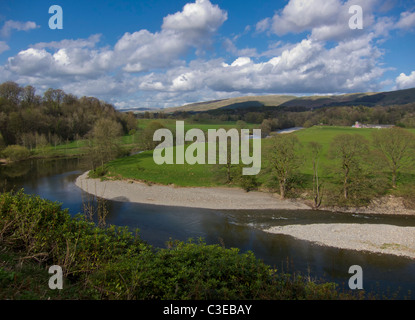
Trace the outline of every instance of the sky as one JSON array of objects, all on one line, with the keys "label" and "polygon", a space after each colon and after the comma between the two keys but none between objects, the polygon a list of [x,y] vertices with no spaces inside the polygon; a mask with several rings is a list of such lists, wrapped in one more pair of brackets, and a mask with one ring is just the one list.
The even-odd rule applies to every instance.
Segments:
[{"label": "sky", "polygon": [[[252,95],[279,94],[302,95],[389,91],[415,87],[415,1],[389,0],[288,0],[282,1],[246,0],[242,1],[226,0],[156,0],[150,1],[66,0],[0,0],[0,82],[13,81],[23,86],[32,85],[40,95],[49,88],[62,89],[79,97],[93,96],[111,103],[118,109],[140,107],[160,108],[178,106],[189,103]],[[49,22],[56,12],[48,13],[52,4],[62,7],[62,29],[50,28]],[[355,11],[349,12],[350,7],[358,5],[362,10],[362,28],[350,28],[359,21]]]}]

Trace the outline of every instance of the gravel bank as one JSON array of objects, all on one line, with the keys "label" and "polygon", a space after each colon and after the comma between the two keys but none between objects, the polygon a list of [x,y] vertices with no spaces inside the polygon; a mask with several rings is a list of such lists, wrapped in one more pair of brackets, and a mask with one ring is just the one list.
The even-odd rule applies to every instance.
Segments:
[{"label": "gravel bank", "polygon": [[140,182],[120,180],[108,181],[100,181],[100,179],[93,179],[87,178],[87,172],[77,178],[76,185],[85,191],[105,199],[159,205],[188,207],[212,209],[286,209],[290,210],[307,209],[311,208],[299,201],[289,200],[280,200],[278,195],[276,196],[268,193],[258,192],[246,192],[242,189],[228,188],[176,187],[157,185],[149,185]]},{"label": "gravel bank", "polygon": [[383,197],[372,200],[370,204],[366,207],[354,208],[336,207],[322,208],[323,210],[327,210],[337,212],[355,213],[366,214],[377,214],[400,215],[415,215],[415,210],[411,209],[407,209],[405,206],[404,199],[400,197],[396,197],[391,195],[383,196]]},{"label": "gravel bank", "polygon": [[289,235],[302,240],[312,241],[318,244],[333,247],[386,254],[390,254],[409,257],[415,259],[415,227],[404,227],[381,224],[312,224],[310,225],[298,225],[278,226],[265,230],[266,232]]}]

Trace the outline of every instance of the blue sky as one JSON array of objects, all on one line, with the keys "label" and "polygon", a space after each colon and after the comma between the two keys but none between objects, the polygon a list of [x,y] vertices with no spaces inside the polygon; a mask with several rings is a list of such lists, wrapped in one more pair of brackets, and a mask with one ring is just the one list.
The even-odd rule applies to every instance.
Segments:
[{"label": "blue sky", "polygon": [[[94,96],[114,104],[117,108],[140,107],[169,107],[195,102],[247,95],[278,94],[308,95],[393,90],[415,87],[415,1],[387,0],[307,0],[263,1],[200,0],[112,1],[107,0],[89,1],[0,0],[0,82],[14,81],[23,86],[33,85],[39,94],[51,87],[80,96]],[[50,30],[48,23],[51,16],[48,12],[51,5],[60,5],[63,10],[63,30]],[[350,29],[349,20],[352,16],[348,10],[354,4],[363,9],[363,30]]]}]

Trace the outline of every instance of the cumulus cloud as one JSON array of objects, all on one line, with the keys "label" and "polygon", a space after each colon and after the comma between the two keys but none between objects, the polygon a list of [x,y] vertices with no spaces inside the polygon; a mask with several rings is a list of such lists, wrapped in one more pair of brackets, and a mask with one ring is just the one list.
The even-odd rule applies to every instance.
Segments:
[{"label": "cumulus cloud", "polygon": [[283,51],[280,55],[263,62],[256,62],[249,57],[239,57],[231,63],[226,63],[221,59],[205,61],[193,61],[189,66],[171,69],[165,74],[150,74],[141,78],[140,89],[170,92],[185,91],[236,92],[245,94],[254,93],[309,93],[350,92],[356,90],[377,88],[377,80],[383,73],[383,69],[377,66],[377,59],[381,56],[381,52],[375,47],[371,45],[371,38],[367,37],[341,43],[330,49],[326,49],[320,42],[309,39],[304,40],[292,47]]},{"label": "cumulus cloud", "polygon": [[[211,38],[227,18],[227,13],[207,0],[196,0],[195,3],[186,4],[181,11],[165,17],[160,31],[153,33],[143,29],[132,33],[125,33],[118,41],[113,48],[95,48],[100,40],[101,35],[97,34],[85,39],[66,39],[59,41],[43,42],[32,45],[29,49],[21,51],[15,56],[8,59],[8,68],[16,74],[28,76],[58,77],[79,76],[92,78],[107,72],[116,70],[121,67],[125,72],[134,73],[145,72],[152,69],[174,67],[184,63],[179,59],[191,48],[201,49],[211,42]],[[5,24],[4,31],[13,28],[21,30],[36,27],[32,24],[19,24],[14,22]]]},{"label": "cumulus cloud", "polygon": [[[12,75],[11,80],[32,84],[57,86],[79,95],[93,95],[109,97],[113,95],[130,94],[139,90],[150,91],[164,89],[160,82],[142,82],[140,77],[131,77],[132,73],[142,73],[155,69],[177,68],[186,64],[180,57],[192,48],[200,50],[211,44],[214,35],[227,18],[227,12],[214,5],[208,0],[197,0],[193,3],[186,4],[181,11],[164,17],[160,32],[153,33],[143,29],[132,33],[125,33],[112,48],[107,47],[101,48],[96,47],[102,35],[97,34],[85,39],[66,39],[59,41],[37,43],[9,58],[6,65],[2,68],[8,75]],[[193,83],[192,74],[179,76],[173,81],[175,90],[185,91],[195,87],[187,84]],[[22,29],[32,27],[9,23],[5,29],[9,30],[12,26]]]},{"label": "cumulus cloud", "polygon": [[33,29],[40,28],[39,27],[36,23],[31,21],[24,22],[9,20],[5,22],[3,26],[0,30],[0,35],[4,37],[8,37],[10,35],[13,30],[22,31],[28,31]]},{"label": "cumulus cloud", "polygon": [[8,58],[8,68],[16,74],[30,76],[47,77],[49,76],[58,78],[68,76],[76,76],[82,75],[86,77],[94,77],[107,71],[112,67],[111,62],[112,52],[103,50],[89,50],[81,48],[69,48],[60,49],[54,53],[51,53],[45,49],[30,48],[19,52],[16,56]]},{"label": "cumulus cloud", "polygon": [[[271,18],[267,18],[262,20],[257,23],[256,28],[258,32],[270,31],[279,36],[286,35],[292,33],[310,32],[310,37],[316,40],[334,40],[339,41],[347,38],[359,36],[363,33],[371,32],[376,23],[373,15],[373,11],[379,3],[379,0],[368,0],[363,2],[355,0],[342,1],[340,0],[290,0],[286,6]],[[358,30],[353,30],[349,28],[349,20],[351,16],[349,9],[351,6],[356,4],[362,7],[364,14],[364,31]]]},{"label": "cumulus cloud", "polygon": [[283,35],[289,33],[297,33],[314,28],[334,23],[342,6],[341,1],[335,0],[291,0],[284,8],[280,14],[276,13],[272,19],[272,30],[278,35]]},{"label": "cumulus cloud", "polygon": [[186,34],[188,36],[193,40],[197,40],[201,37],[214,33],[227,19],[227,13],[219,8],[217,5],[213,5],[209,0],[196,0],[196,3],[190,3],[185,5],[182,11],[168,16],[163,19],[162,30],[171,30]]},{"label": "cumulus cloud", "polygon": [[415,88],[415,71],[412,71],[410,75],[407,76],[405,73],[402,73],[397,77],[395,81],[396,83],[395,89],[402,89]]},{"label": "cumulus cloud", "polygon": [[180,56],[188,51],[192,47],[198,49],[205,47],[211,43],[211,38],[222,24],[227,20],[227,12],[220,9],[217,5],[213,5],[209,0],[196,0],[196,3],[190,3],[185,5],[182,11],[169,15],[163,19],[163,23],[160,32],[152,33],[146,30],[142,30],[132,33],[127,33],[119,40],[115,46],[115,52],[117,59],[128,62],[123,69],[128,72],[142,72],[154,68],[161,68],[176,65]]}]

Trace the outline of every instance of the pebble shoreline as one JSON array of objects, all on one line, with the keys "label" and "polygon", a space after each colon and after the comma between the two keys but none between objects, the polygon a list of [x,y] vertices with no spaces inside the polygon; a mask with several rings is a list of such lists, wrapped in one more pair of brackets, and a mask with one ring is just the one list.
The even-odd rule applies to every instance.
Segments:
[{"label": "pebble shoreline", "polygon": [[[75,184],[83,190],[96,196],[110,200],[142,203],[146,204],[213,209],[248,209],[259,210],[263,209],[288,210],[310,210],[311,208],[300,201],[292,200],[282,200],[272,194],[261,192],[246,192],[242,189],[230,188],[175,187],[160,185],[148,185],[142,182],[121,180],[104,181],[88,178],[88,171],[77,178]],[[340,248],[409,257],[415,259],[415,227],[400,227],[391,225],[369,224],[342,224],[318,224],[277,226],[263,231],[292,236],[299,239],[313,242],[322,245]],[[382,212],[374,209],[375,213],[386,213],[389,211]],[[348,212],[360,213],[352,210]]]},{"label": "pebble shoreline", "polygon": [[404,227],[381,224],[312,224],[308,225],[298,225],[276,226],[263,231],[272,233],[288,235],[299,239],[313,242],[317,244],[345,249],[374,252],[374,253],[389,254],[408,257],[415,260],[415,227]]},{"label": "pebble shoreline", "polygon": [[202,187],[176,187],[154,184],[150,186],[144,183],[135,181],[115,180],[108,180],[104,181],[88,178],[87,172],[77,178],[75,184],[83,190],[96,196],[110,200],[122,201],[158,205],[187,207],[211,209],[270,209],[307,210],[311,208],[300,201],[292,200],[282,200],[275,196],[269,193],[259,192],[254,191],[248,192],[238,188]]}]

